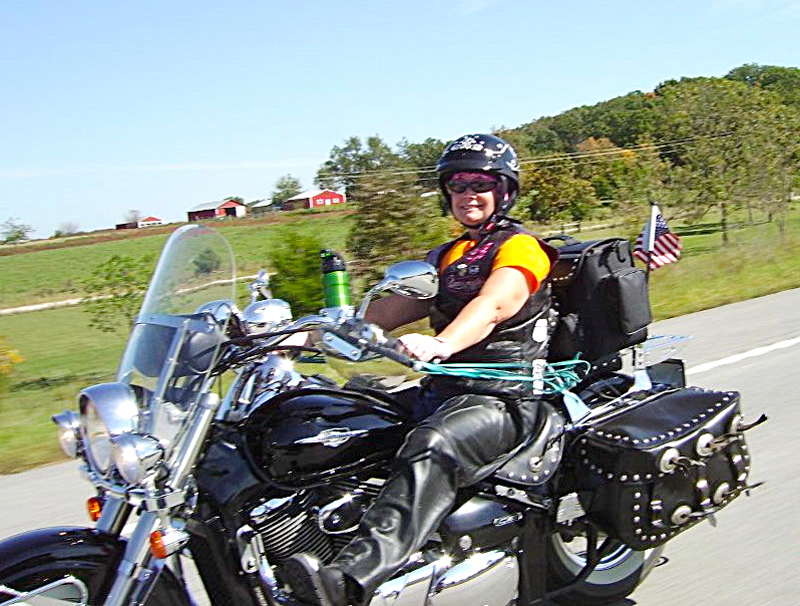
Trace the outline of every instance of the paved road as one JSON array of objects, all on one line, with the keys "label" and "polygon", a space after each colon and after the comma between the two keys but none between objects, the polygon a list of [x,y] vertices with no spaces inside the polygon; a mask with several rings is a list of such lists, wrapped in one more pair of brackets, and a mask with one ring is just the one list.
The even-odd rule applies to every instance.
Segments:
[{"label": "paved road", "polygon": [[[797,402],[796,370],[800,367],[800,289],[656,323],[651,334],[688,334],[693,336],[681,353],[687,365],[690,384],[741,392],[745,416],[752,420],[765,411],[771,420],[748,434],[748,441],[754,462],[750,480],[767,482],[750,497],[741,497],[718,515],[717,529],[705,522],[670,542],[665,553],[667,559],[624,604],[644,606],[669,606],[784,605],[797,603],[800,586],[798,563],[799,528],[796,505],[800,502],[800,457],[794,447],[800,443],[800,406]],[[86,523],[83,502],[91,493],[88,485],[80,479],[75,462],[67,462],[12,476],[0,476],[0,537],[46,525]]]}]

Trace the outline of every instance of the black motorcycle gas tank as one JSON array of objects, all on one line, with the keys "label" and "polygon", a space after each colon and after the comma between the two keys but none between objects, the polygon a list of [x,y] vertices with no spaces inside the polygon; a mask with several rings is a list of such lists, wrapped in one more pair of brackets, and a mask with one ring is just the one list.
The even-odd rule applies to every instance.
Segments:
[{"label": "black motorcycle gas tank", "polygon": [[262,474],[265,479],[284,486],[298,487],[316,484],[361,470],[366,466],[388,459],[396,452],[409,428],[405,414],[387,398],[381,399],[359,391],[312,387],[289,391],[266,402],[254,411],[244,423],[243,430],[246,454],[257,473]]}]

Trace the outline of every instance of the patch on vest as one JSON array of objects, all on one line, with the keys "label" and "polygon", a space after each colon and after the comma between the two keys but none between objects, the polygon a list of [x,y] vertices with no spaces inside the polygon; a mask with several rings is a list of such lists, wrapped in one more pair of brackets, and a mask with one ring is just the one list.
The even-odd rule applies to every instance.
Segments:
[{"label": "patch on vest", "polygon": [[467,253],[466,258],[472,261],[477,261],[483,259],[491,250],[495,246],[495,242],[491,242],[491,241],[475,247]]},{"label": "patch on vest", "polygon": [[448,292],[462,294],[477,294],[482,287],[485,280],[479,275],[479,271],[472,272],[481,268],[474,266],[465,268],[463,275],[458,272],[448,274],[444,278],[444,284],[445,288]]}]

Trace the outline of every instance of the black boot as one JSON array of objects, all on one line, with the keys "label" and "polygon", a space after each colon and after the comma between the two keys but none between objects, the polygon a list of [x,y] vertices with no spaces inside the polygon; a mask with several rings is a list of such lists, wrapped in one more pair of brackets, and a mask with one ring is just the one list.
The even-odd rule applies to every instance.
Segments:
[{"label": "black boot", "polygon": [[283,571],[285,579],[289,584],[295,597],[300,603],[316,606],[347,606],[351,603],[348,599],[346,579],[342,571],[334,567],[325,567],[314,557],[304,553],[294,555],[283,564]]}]

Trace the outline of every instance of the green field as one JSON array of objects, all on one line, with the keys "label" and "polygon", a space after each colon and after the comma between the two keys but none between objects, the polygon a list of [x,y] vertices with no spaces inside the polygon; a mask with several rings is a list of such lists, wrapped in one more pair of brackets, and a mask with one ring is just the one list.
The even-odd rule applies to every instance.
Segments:
[{"label": "green field", "polygon": [[[50,416],[67,408],[75,408],[75,396],[81,388],[97,382],[111,380],[126,337],[122,335],[109,335],[87,328],[87,316],[79,306],[0,317],[0,335],[25,358],[11,377],[10,391],[0,397],[0,473],[12,473],[61,458]],[[790,211],[785,240],[780,242],[777,225],[768,221],[741,227],[730,232],[730,242],[724,246],[715,225],[683,233],[683,257],[680,262],[654,271],[651,276],[651,304],[657,320],[800,286],[800,210]],[[82,295],[75,285],[110,254],[134,255],[157,254],[166,237],[164,232],[155,235],[0,257],[0,308],[61,299]],[[313,233],[327,247],[342,250],[352,218],[329,214],[289,223],[228,222],[218,225],[221,232],[230,240],[241,276],[269,266],[270,251],[300,233]],[[574,237],[585,240],[614,235],[628,237],[635,235],[610,228],[599,230],[585,229]]]},{"label": "green field", "polygon": [[[18,253],[0,257],[0,309],[59,300],[93,294],[83,291],[81,284],[100,263],[113,255],[127,256],[138,258],[149,255],[155,260],[168,236],[178,225],[141,231],[146,233],[112,232],[96,238],[113,238],[86,245],[76,245],[59,248],[36,249],[36,243],[18,247]],[[212,225],[225,235],[232,247],[239,274],[244,275],[255,273],[259,269],[269,266],[270,253],[277,246],[291,240],[294,234],[312,232],[327,247],[339,249],[343,247],[352,219],[340,213],[322,213],[313,217],[313,221],[302,221],[310,216],[296,210],[289,218],[295,221],[244,220],[219,222]],[[72,244],[93,240],[87,237],[75,238]],[[45,241],[41,246],[53,244]]]}]

